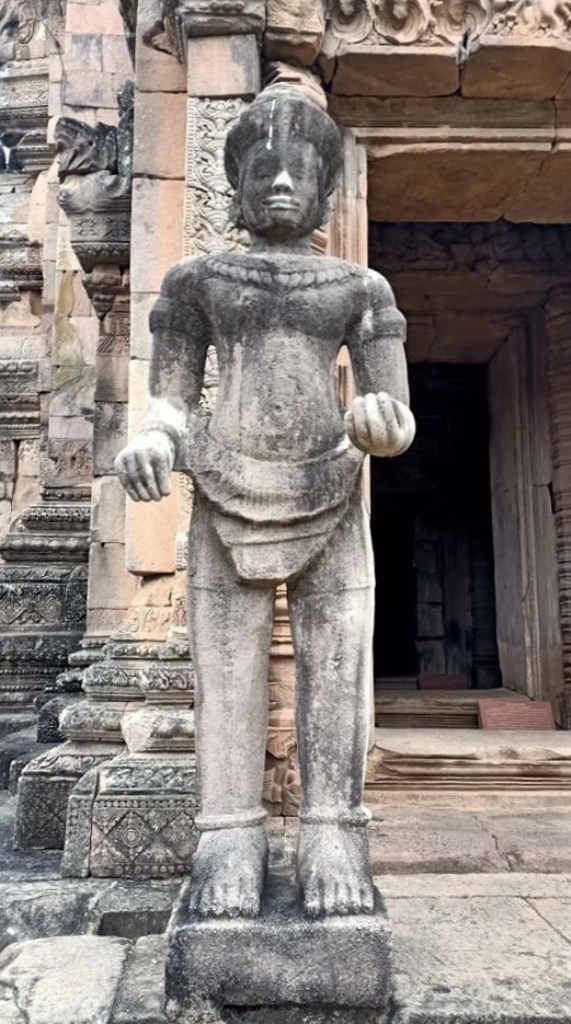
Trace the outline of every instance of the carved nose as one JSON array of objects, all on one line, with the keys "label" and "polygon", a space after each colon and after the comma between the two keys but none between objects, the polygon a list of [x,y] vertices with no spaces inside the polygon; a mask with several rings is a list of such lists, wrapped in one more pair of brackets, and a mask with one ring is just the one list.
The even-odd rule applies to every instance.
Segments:
[{"label": "carved nose", "polygon": [[285,194],[290,194],[294,192],[294,184],[288,172],[284,168],[273,181],[272,188],[274,192]]}]

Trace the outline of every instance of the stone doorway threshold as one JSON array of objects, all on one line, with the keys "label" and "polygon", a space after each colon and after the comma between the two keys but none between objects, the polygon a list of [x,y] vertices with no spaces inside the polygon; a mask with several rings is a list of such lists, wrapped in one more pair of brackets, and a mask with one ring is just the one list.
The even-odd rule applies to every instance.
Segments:
[{"label": "stone doorway threshold", "polygon": [[382,685],[375,691],[375,715],[376,725],[384,729],[390,728],[461,729],[479,729],[478,702],[483,699],[495,699],[519,701],[528,701],[529,697],[504,687],[485,689],[434,690],[404,689],[383,690]]},{"label": "stone doorway threshold", "polygon": [[376,729],[376,745],[369,757],[366,788],[366,798],[376,817],[385,807],[448,809],[472,811],[517,811],[521,813],[551,809],[570,812],[571,806],[571,731],[485,731],[473,729]]}]

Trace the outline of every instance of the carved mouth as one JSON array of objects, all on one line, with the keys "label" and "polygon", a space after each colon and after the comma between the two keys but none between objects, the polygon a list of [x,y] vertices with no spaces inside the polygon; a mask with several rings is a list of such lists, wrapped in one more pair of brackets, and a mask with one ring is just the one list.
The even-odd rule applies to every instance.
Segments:
[{"label": "carved mouth", "polygon": [[299,203],[295,200],[289,197],[283,196],[274,196],[268,198],[264,203],[265,207],[270,209],[289,210],[297,210],[299,207]]}]

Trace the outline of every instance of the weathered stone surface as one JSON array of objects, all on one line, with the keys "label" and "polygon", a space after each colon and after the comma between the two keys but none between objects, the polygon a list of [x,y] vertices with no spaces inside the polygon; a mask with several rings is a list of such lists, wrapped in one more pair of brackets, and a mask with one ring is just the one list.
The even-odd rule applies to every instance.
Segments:
[{"label": "weathered stone surface", "polygon": [[[222,1005],[281,1005],[290,1003],[379,1008],[386,1007],[390,994],[390,932],[384,908],[377,893],[374,914],[330,917],[309,922],[298,905],[292,877],[273,875],[267,885],[260,916],[254,920],[203,919],[190,913],[188,908],[189,888],[183,889],[178,908],[171,923],[166,968],[167,1007],[172,1016],[192,1006],[193,996],[202,995]],[[359,962],[359,973],[354,972],[354,962]]]},{"label": "weathered stone surface", "polygon": [[368,46],[339,57],[332,84],[332,90],[335,95],[356,96],[445,96],[457,92],[460,79],[457,58],[457,47],[445,45],[429,50],[421,46],[386,46],[380,47]]},{"label": "weathered stone surface", "polygon": [[15,942],[60,935],[79,935],[92,931],[97,919],[94,910],[98,898],[96,893],[84,886],[79,886],[62,891],[61,883],[47,882],[32,883],[29,890],[17,883],[0,885],[1,904],[0,909],[0,950]]},{"label": "weathered stone surface", "polygon": [[257,42],[252,34],[244,35],[218,35],[189,39],[187,45],[188,85],[188,96],[214,98],[232,96],[241,96],[245,99],[252,98],[259,92],[261,84],[260,60]]},{"label": "weathered stone surface", "polygon": [[167,1018],[164,1009],[164,967],[166,947],[164,935],[150,935],[139,939],[130,954],[114,1005],[110,1024],[167,1024]]},{"label": "weathered stone surface", "polygon": [[569,943],[524,900],[503,896],[462,898],[417,896],[411,899],[391,898],[387,900],[394,938],[395,987],[394,991],[395,1019],[400,1024],[456,1024],[460,1021],[472,1024],[491,1024],[495,1021],[567,1021],[571,1013],[571,982],[568,969]]},{"label": "weathered stone surface", "polygon": [[565,39],[547,35],[527,38],[517,37],[508,38],[500,35],[483,35],[471,52],[462,73],[462,94],[468,97],[485,97],[521,99],[530,100],[556,97],[571,73],[571,48]]},{"label": "weathered stone surface", "polygon": [[30,1024],[94,1024],[109,1021],[111,1010],[129,950],[129,943],[123,939],[86,936],[74,936],[44,939],[12,944],[0,956],[0,993],[9,1024],[19,1024],[23,1019]]}]

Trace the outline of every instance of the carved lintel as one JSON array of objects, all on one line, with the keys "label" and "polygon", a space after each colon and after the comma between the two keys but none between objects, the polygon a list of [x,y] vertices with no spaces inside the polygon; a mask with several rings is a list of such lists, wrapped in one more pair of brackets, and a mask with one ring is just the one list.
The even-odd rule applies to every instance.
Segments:
[{"label": "carved lintel", "polygon": [[197,37],[211,35],[233,35],[251,33],[261,37],[265,24],[266,13],[264,0],[181,0],[164,0],[162,5],[165,31],[169,44],[183,63],[186,56],[186,40],[191,37]]},{"label": "carved lintel", "polygon": [[324,56],[332,56],[342,48],[365,45],[426,45],[453,44],[463,50],[485,33],[491,35],[559,38],[564,42],[568,41],[571,20],[568,4],[563,0],[342,0],[341,0],[329,0],[328,24],[324,46]]}]

